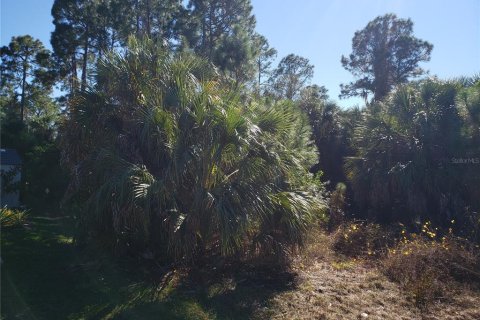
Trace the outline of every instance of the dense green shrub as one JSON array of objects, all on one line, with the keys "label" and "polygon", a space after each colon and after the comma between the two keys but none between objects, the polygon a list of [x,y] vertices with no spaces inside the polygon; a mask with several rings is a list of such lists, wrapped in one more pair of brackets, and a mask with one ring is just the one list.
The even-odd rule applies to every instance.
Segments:
[{"label": "dense green shrub", "polygon": [[[20,200],[22,204],[30,209],[33,213],[42,215],[46,214],[51,215],[59,212],[59,205],[64,194],[67,183],[67,176],[60,166],[60,152],[57,142],[57,131],[60,114],[55,114],[53,109],[47,117],[28,118],[23,125],[11,108],[17,107],[8,104],[3,106],[7,112],[0,114],[1,132],[1,142],[3,148],[13,148],[20,154],[22,161],[21,171],[22,177],[21,181],[12,187],[20,192]],[[55,106],[49,106],[51,110]]]},{"label": "dense green shrub", "polygon": [[148,41],[138,43],[134,39],[125,54],[113,53],[99,65],[97,88],[76,98],[63,129],[63,156],[72,178],[68,195],[79,204],[85,204],[80,219],[86,239],[101,239],[117,250],[148,250],[159,257],[187,261],[212,254],[231,257],[246,254],[282,257],[292,248],[302,243],[307,225],[323,212],[322,187],[308,173],[307,169],[316,157],[310,138],[310,130],[305,118],[287,103],[269,106],[254,102],[246,103],[235,91],[224,84],[211,65],[188,54],[174,54]]},{"label": "dense green shrub", "polygon": [[463,223],[468,220],[470,215],[480,210],[479,194],[480,172],[478,133],[480,121],[478,117],[480,105],[479,100],[480,85],[456,81],[444,82],[432,79],[400,87],[382,102],[371,105],[364,111],[364,119],[355,130],[354,146],[357,151],[356,156],[347,159],[346,168],[347,176],[354,192],[355,201],[360,211],[366,217],[385,222],[392,221],[412,222],[416,220],[429,220],[444,225],[453,219]]}]

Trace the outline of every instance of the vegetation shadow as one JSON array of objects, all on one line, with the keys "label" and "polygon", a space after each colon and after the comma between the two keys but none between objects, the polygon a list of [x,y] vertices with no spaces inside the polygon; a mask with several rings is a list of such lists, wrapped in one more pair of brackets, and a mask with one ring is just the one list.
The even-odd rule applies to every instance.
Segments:
[{"label": "vegetation shadow", "polygon": [[53,218],[43,217],[32,217],[26,226],[2,230],[2,288],[1,297],[2,319],[179,319],[250,319],[255,317],[255,311],[268,305],[268,301],[279,292],[290,289],[295,286],[295,274],[288,272],[281,272],[245,265],[233,267],[229,266],[220,270],[210,265],[186,271],[167,271],[163,268],[148,266],[144,263],[134,264],[126,259],[121,260],[80,249],[74,245],[72,237],[74,221],[68,217]]},{"label": "vegetation shadow", "polygon": [[2,282],[1,301],[2,319],[97,319],[110,308],[123,299],[125,289],[138,278],[130,274],[106,257],[98,257],[92,258],[92,254],[78,249],[73,243],[72,233],[74,221],[68,217],[61,218],[31,217],[28,225],[22,227],[2,230],[1,236],[2,244],[2,269],[1,278]]}]

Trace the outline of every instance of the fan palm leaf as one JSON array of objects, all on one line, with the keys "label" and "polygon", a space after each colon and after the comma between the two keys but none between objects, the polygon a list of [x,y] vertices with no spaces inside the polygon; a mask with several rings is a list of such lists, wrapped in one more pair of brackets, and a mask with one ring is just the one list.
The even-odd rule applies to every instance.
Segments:
[{"label": "fan palm leaf", "polygon": [[286,249],[301,244],[308,222],[322,213],[323,203],[321,188],[315,186],[307,171],[316,156],[310,138],[311,133],[305,118],[290,105],[267,106],[255,102],[246,104],[238,92],[223,85],[213,66],[188,54],[174,55],[148,41],[139,43],[133,39],[127,52],[110,54],[99,66],[97,87],[74,103],[70,117],[64,128],[63,150],[65,162],[78,182],[71,187],[71,193],[86,204],[85,224],[91,229],[92,237],[97,233],[108,234],[117,247],[141,248],[146,246],[160,255],[179,260],[191,260],[209,251],[228,256],[248,253],[249,243],[256,238],[268,238]]}]

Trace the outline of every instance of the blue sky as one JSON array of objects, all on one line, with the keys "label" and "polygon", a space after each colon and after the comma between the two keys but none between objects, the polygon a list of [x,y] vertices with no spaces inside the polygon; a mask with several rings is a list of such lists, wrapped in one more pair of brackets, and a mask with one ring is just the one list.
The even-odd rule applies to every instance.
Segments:
[{"label": "blue sky", "polygon": [[[340,60],[342,54],[346,55],[351,52],[351,40],[355,31],[362,29],[371,20],[386,13],[393,13],[402,18],[411,18],[414,23],[414,35],[428,41],[434,45],[431,61],[423,65],[431,74],[444,78],[480,73],[480,0],[251,0],[257,20],[257,31],[265,36],[279,52],[278,58],[294,53],[308,58],[315,66],[315,74],[313,82],[327,87],[332,98],[337,99],[339,92],[339,84],[352,81],[350,74],[341,67]],[[50,12],[53,0],[1,0],[1,45],[7,45],[12,36],[28,34],[39,39],[49,47],[49,39],[53,26]],[[347,107],[361,100],[350,99],[338,101],[342,106]]]}]

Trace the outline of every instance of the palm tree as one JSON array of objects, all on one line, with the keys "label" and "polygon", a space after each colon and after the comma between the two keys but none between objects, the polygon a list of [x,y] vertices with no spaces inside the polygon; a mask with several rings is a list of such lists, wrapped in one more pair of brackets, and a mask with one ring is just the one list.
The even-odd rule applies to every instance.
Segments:
[{"label": "palm tree", "polygon": [[337,183],[344,183],[346,180],[343,168],[344,157],[351,155],[352,151],[350,147],[351,143],[350,141],[353,134],[353,129],[355,125],[360,119],[360,113],[359,109],[354,108],[347,110],[342,110],[334,101],[329,101],[326,93],[321,91],[322,88],[315,85],[305,88],[301,93],[301,97],[297,102],[299,108],[307,115],[310,124],[312,128],[313,138],[319,154],[318,161],[310,170],[316,173],[321,171],[323,180],[330,182],[329,187],[333,190]]},{"label": "palm tree", "polygon": [[206,62],[188,54],[174,54],[150,41],[138,42],[132,39],[126,53],[111,53],[99,66],[97,72],[98,86],[74,102],[69,119],[64,125],[63,142],[64,161],[70,170],[72,177],[70,196],[78,202],[85,201],[82,218],[88,238],[105,238],[117,249],[149,249],[163,257],[169,256],[177,260],[189,261],[209,253],[230,256],[241,254],[257,254],[274,247],[275,254],[284,252],[302,243],[304,233],[310,220],[322,213],[321,188],[315,185],[307,173],[307,163],[315,154],[313,148],[300,145],[298,139],[309,139],[310,133],[300,114],[287,104],[270,107],[260,103],[244,103],[237,92],[224,86],[214,67]]},{"label": "palm tree", "polygon": [[451,159],[469,154],[474,150],[473,135],[466,135],[470,113],[465,110],[473,109],[472,96],[463,109],[459,101],[458,91],[463,87],[458,81],[443,82],[433,79],[400,87],[382,102],[369,106],[365,112],[365,118],[355,130],[354,144],[357,151],[356,156],[348,159],[346,166],[347,175],[354,191],[356,202],[366,216],[385,221],[401,221],[410,222],[417,218],[428,219],[441,223],[456,219],[465,220],[465,214],[469,206],[478,206],[472,192],[479,180],[478,171],[473,170],[472,166],[459,166],[454,164]]}]

